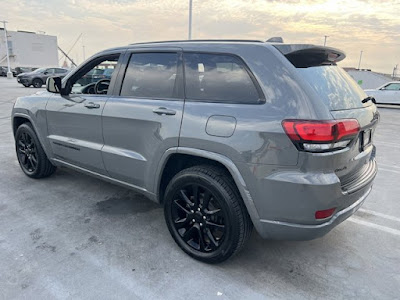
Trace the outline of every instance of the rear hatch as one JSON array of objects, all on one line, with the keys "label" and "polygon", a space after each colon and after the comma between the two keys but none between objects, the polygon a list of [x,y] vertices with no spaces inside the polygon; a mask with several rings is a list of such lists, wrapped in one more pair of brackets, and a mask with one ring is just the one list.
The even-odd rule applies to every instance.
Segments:
[{"label": "rear hatch", "polygon": [[337,139],[331,148],[322,148],[323,142],[319,141],[312,147],[299,147],[299,151],[312,152],[325,152],[321,157],[316,156],[316,168],[323,167],[327,171],[334,170],[341,182],[343,192],[350,193],[357,191],[369,183],[374,177],[376,173],[375,156],[375,148],[373,144],[373,137],[379,118],[379,114],[375,105],[370,101],[365,100],[367,96],[357,83],[340,67],[335,64],[345,58],[345,54],[339,50],[333,48],[308,45],[289,45],[280,44],[275,45],[296,68],[300,75],[316,93],[321,103],[327,107],[339,126],[343,127],[358,123],[358,130],[349,129],[342,140]]}]

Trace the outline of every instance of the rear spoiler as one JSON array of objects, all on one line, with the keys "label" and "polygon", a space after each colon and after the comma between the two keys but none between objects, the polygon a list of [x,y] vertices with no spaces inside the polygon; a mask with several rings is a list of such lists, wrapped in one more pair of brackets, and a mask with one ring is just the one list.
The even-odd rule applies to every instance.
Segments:
[{"label": "rear spoiler", "polygon": [[342,60],[346,57],[345,53],[340,50],[334,48],[328,47],[311,45],[295,44],[273,44],[273,46],[281,52],[295,67],[302,68],[324,65],[333,65]]}]

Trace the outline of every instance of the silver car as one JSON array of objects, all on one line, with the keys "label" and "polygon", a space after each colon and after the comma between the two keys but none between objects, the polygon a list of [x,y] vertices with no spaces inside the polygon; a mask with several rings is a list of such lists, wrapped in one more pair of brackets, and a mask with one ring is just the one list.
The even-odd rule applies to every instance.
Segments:
[{"label": "silver car", "polygon": [[365,93],[370,96],[375,98],[376,103],[381,104],[395,104],[400,105],[400,81],[392,81],[394,82],[389,82],[376,89],[369,89],[365,90]]},{"label": "silver car", "polygon": [[[377,108],[357,84],[336,63],[346,56],[339,50],[322,46],[228,40],[224,41],[178,41],[137,44],[100,52],[62,79],[55,77],[47,79],[47,92],[17,99],[11,116],[18,160],[23,172],[34,179],[52,175],[58,166],[70,168],[136,190],[164,207],[166,223],[172,236],[180,248],[195,259],[210,263],[224,261],[240,250],[250,236],[253,226],[262,237],[268,239],[303,240],[321,237],[356,211],[363,203],[370,192],[377,170],[373,137],[379,118]],[[112,69],[112,76],[88,83],[80,80],[92,70],[102,66]]]}]

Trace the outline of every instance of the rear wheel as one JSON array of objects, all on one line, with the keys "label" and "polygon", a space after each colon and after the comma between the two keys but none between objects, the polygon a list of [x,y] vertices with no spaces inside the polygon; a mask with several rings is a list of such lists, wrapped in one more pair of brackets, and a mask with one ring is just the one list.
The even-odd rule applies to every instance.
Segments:
[{"label": "rear wheel", "polygon": [[44,82],[40,79],[37,78],[32,81],[32,85],[36,88],[38,88],[42,87],[43,83]]},{"label": "rear wheel", "polygon": [[164,204],[165,217],[170,233],[181,249],[194,258],[207,263],[215,263],[222,262],[238,252],[249,238],[252,230],[252,223],[241,198],[229,174],[223,169],[212,166],[196,166],[182,171],[173,178],[166,189]]},{"label": "rear wheel", "polygon": [[15,137],[17,157],[21,168],[26,175],[32,178],[42,178],[47,177],[54,173],[56,169],[51,163],[48,159],[43,149],[40,144],[36,134],[29,123],[24,123],[18,127]]}]

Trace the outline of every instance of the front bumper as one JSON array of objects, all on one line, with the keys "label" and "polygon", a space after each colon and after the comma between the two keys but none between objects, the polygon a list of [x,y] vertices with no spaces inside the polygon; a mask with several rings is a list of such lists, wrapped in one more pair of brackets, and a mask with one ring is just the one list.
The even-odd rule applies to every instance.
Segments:
[{"label": "front bumper", "polygon": [[17,77],[17,82],[21,84],[31,84],[31,80],[28,78],[23,78]]}]

